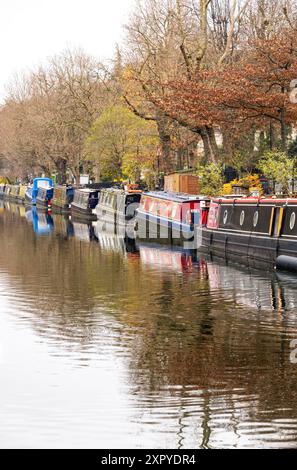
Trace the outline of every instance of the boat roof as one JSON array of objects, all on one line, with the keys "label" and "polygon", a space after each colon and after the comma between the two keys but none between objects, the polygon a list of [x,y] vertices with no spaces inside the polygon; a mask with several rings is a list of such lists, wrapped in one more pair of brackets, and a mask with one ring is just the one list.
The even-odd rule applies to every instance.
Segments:
[{"label": "boat roof", "polygon": [[219,204],[245,204],[282,204],[286,205],[291,204],[296,204],[297,206],[297,198],[292,198],[270,197],[238,197],[231,198],[225,197],[220,197],[216,198],[212,198],[211,202]]},{"label": "boat roof", "polygon": [[52,179],[47,177],[38,177],[34,178],[33,182],[36,181],[45,181],[52,182]]},{"label": "boat roof", "polygon": [[114,193],[124,195],[142,194],[144,192],[141,190],[131,190],[116,188],[103,188],[101,191],[102,193],[106,192],[110,193]]},{"label": "boat roof", "polygon": [[183,203],[184,202],[194,201],[209,200],[206,196],[192,195],[184,193],[180,193],[163,191],[153,191],[149,192],[143,194],[146,196],[153,197],[160,199],[169,200],[175,202]]},{"label": "boat roof", "polygon": [[86,193],[97,193],[101,191],[99,189],[85,188],[78,188],[80,189],[75,189],[75,191]]}]

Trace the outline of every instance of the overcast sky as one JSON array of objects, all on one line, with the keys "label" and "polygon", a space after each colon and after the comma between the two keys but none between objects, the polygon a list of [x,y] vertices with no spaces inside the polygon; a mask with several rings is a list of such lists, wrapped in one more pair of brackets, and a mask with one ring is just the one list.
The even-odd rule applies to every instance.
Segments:
[{"label": "overcast sky", "polygon": [[0,74],[0,99],[4,97],[5,85],[11,76],[16,72],[20,72],[28,67],[32,67],[50,56],[60,52],[68,47],[81,47],[87,52],[102,58],[112,57],[115,48],[115,44],[120,41],[123,36],[123,26],[126,22],[136,0],[0,0],[0,49],[1,53]]}]

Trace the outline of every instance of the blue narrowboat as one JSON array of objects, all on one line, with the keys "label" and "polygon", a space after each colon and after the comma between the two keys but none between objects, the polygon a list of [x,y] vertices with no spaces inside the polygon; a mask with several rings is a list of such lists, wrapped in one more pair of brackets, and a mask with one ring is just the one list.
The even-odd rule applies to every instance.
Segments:
[{"label": "blue narrowboat", "polygon": [[48,201],[51,200],[53,196],[53,183],[51,179],[49,178],[35,178],[32,186],[28,186],[25,195],[25,201],[30,204],[35,205],[36,206],[39,189],[43,189],[46,190],[45,198],[47,202]]},{"label": "blue narrowboat", "polygon": [[44,209],[46,209],[46,210],[51,207],[51,203],[53,196],[54,190],[53,188],[49,189],[43,188],[42,187],[38,189],[38,191],[36,199],[36,203],[37,207]]}]

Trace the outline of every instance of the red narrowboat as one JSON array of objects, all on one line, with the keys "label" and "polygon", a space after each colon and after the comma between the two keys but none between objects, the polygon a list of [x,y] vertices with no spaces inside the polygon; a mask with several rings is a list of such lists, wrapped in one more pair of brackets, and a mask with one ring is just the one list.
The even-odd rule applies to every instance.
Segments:
[{"label": "red narrowboat", "polygon": [[196,228],[204,226],[207,221],[207,216],[209,200],[208,198],[185,194],[159,191],[155,192],[142,193],[139,208],[137,209],[136,226],[138,238],[161,243],[168,243],[183,246],[185,242],[193,245],[186,247],[194,249]]}]

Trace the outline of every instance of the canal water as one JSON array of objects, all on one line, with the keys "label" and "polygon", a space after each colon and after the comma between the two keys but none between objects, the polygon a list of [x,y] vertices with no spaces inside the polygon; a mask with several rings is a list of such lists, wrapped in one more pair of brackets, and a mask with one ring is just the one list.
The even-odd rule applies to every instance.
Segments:
[{"label": "canal water", "polygon": [[292,363],[291,341],[297,338],[297,278],[282,274],[253,271],[217,260],[208,260],[151,244],[134,246],[115,236],[110,228],[102,225],[94,227],[57,216],[53,217],[34,213],[22,207],[2,203],[0,207],[0,447],[155,448],[291,448],[297,446],[297,364]]}]

